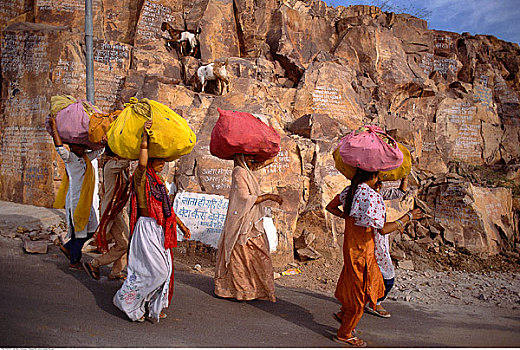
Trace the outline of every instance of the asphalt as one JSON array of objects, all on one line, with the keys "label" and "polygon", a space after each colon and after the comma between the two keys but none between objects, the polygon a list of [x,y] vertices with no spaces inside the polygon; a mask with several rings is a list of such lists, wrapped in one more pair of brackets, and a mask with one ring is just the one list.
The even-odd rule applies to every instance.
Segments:
[{"label": "asphalt", "polygon": [[[263,301],[239,302],[216,298],[213,294],[213,279],[178,265],[175,272],[175,289],[172,303],[167,311],[168,317],[158,323],[147,321],[143,323],[132,322],[112,304],[112,298],[122,282],[107,280],[108,268],[103,267],[101,280],[95,281],[83,271],[70,271],[66,260],[55,246],[50,246],[47,255],[24,253],[21,241],[0,236],[0,347],[334,347],[341,346],[330,340],[339,326],[331,314],[339,308],[338,302],[330,296],[301,289],[276,287],[277,303]],[[409,303],[389,301],[384,304],[393,316],[386,320],[365,313],[357,328],[358,334],[373,347],[520,347],[520,311],[501,308],[478,308],[462,305],[438,305],[434,307],[417,307]],[[0,223],[7,225],[14,214],[3,210],[7,204],[0,201]],[[22,216],[35,216],[33,211],[24,209]],[[23,218],[25,222],[30,222],[30,218]]]}]

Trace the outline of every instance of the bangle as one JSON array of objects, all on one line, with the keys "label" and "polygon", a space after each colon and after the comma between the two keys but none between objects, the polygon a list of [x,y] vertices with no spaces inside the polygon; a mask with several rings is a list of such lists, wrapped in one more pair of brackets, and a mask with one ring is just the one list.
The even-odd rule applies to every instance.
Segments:
[{"label": "bangle", "polygon": [[403,226],[403,222],[400,220],[398,219],[394,222],[398,225],[398,229],[401,229]]},{"label": "bangle", "polygon": [[414,220],[413,219],[413,213],[412,215],[410,211],[406,213],[408,216],[410,221]]}]

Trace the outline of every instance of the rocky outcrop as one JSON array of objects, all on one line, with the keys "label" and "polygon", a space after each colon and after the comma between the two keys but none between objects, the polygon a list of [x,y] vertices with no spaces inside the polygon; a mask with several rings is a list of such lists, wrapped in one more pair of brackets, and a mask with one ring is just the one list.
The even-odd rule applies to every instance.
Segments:
[{"label": "rocky outcrop", "polygon": [[[518,248],[520,129],[520,47],[492,37],[428,30],[426,21],[404,14],[385,13],[375,6],[328,7],[323,1],[275,0],[164,0],[120,1],[94,0],[96,105],[105,110],[120,108],[133,96],[153,98],[168,105],[186,119],[197,135],[198,143],[191,154],[168,166],[166,172],[169,181],[177,180],[179,187],[187,191],[228,196],[232,163],[215,158],[209,154],[209,138],[220,108],[247,111],[267,120],[282,136],[281,151],[274,164],[258,173],[263,190],[278,193],[285,199],[282,207],[272,206],[273,218],[279,232],[275,261],[281,265],[293,259],[294,239],[298,240],[305,230],[313,235],[313,247],[326,257],[336,256],[342,238],[343,222],[324,211],[325,205],[349,183],[335,168],[331,154],[342,135],[366,123],[379,124],[413,152],[412,192],[405,198],[388,203],[388,218],[393,219],[416,204],[430,212],[428,218],[407,227],[406,235],[392,237],[398,258],[398,247],[418,246],[436,250],[443,244],[485,255]],[[0,199],[51,206],[62,169],[43,126],[51,95],[66,93],[81,97],[85,96],[84,19],[83,1],[75,0],[18,0],[0,6],[2,96],[0,132]],[[176,29],[195,31],[200,28],[200,58],[182,57],[164,45],[170,34],[160,29],[164,20]],[[218,96],[216,84],[210,81],[202,94],[195,74],[199,66],[215,61],[226,62],[231,91]]]}]

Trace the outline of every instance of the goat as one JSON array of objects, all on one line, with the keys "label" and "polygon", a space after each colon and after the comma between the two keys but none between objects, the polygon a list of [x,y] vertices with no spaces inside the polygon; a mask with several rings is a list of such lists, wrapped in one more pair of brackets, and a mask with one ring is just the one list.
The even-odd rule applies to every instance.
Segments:
[{"label": "goat", "polygon": [[166,40],[166,47],[171,48],[176,47],[180,51],[180,55],[184,56],[188,55],[187,50],[187,44],[191,45],[189,55],[196,56],[198,52],[199,48],[198,36],[201,31],[200,27],[195,33],[185,30],[181,30],[175,29],[170,25],[166,22],[162,22],[161,29],[162,31],[166,31],[170,34],[171,40]]},{"label": "goat", "polygon": [[197,75],[200,82],[202,86],[201,88],[201,92],[204,92],[207,82],[211,80],[216,80],[217,82],[219,94],[223,94],[223,88],[225,85],[227,93],[229,90],[229,81],[226,68],[228,63],[227,60],[224,62],[214,62],[204,66],[199,67],[197,71]]},{"label": "goat", "polygon": [[180,38],[183,31],[183,30],[174,29],[173,27],[166,22],[162,22],[161,29],[163,32],[167,30],[170,35],[171,39],[166,41],[166,46],[168,50],[175,48],[179,54],[179,56],[184,55],[186,51],[185,43],[184,41],[182,46],[177,42]]},{"label": "goat", "polygon": [[197,55],[200,45],[198,39],[198,37],[201,31],[201,30],[200,26],[195,33],[189,32],[190,31],[185,31],[181,33],[180,39],[176,40],[180,43],[183,42],[188,42],[191,47],[189,54],[190,55],[195,57]]}]

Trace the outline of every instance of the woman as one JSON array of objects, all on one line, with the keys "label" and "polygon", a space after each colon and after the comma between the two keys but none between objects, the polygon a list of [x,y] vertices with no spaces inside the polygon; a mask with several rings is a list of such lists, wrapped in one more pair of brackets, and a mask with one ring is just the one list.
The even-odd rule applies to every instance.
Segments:
[{"label": "woman", "polygon": [[[377,300],[384,295],[384,286],[382,276],[374,255],[374,236],[377,229],[382,234],[387,234],[396,230],[409,220],[420,216],[420,211],[416,209],[395,222],[385,223],[386,215],[386,209],[382,196],[373,189],[378,180],[378,172],[369,172],[358,168],[351,182],[351,186],[338,195],[325,208],[334,215],[345,218],[345,225],[343,251],[344,265],[338,281],[335,296],[342,303],[341,311],[334,316],[341,321],[341,326],[333,340],[342,344],[358,347],[366,347],[367,343],[351,334],[363,314],[364,306],[369,302],[374,309]],[[342,204],[345,210],[339,209]]]},{"label": "woman", "polygon": [[238,300],[252,300],[257,299],[275,301],[273,268],[270,257],[268,239],[263,227],[264,209],[262,203],[267,200],[274,201],[281,205],[283,201],[280,196],[273,194],[261,194],[259,184],[252,172],[272,163],[273,159],[259,163],[254,160],[254,156],[241,154],[236,154],[234,158],[234,164],[228,210],[221,237],[219,241],[215,275],[215,293],[218,297],[227,298],[234,298]]},{"label": "woman", "polygon": [[[76,270],[83,270],[83,265],[81,264],[82,252],[82,248],[85,243],[93,234],[98,226],[98,222],[95,210],[92,204],[93,200],[95,184],[95,178],[94,169],[91,162],[104,152],[104,148],[96,151],[87,151],[87,146],[79,144],[69,143],[70,152],[64,147],[56,125],[56,117],[52,116],[49,120],[51,128],[51,133],[57,152],[65,164],[66,173],[63,179],[54,204],[54,208],[61,208],[65,207],[66,213],[66,220],[68,228],[67,238],[70,238],[66,245],[60,244],[60,249],[69,260],[69,269]],[[103,144],[107,140],[103,138]]]},{"label": "woman", "polygon": [[[126,279],[126,275],[123,271],[127,264],[127,254],[129,238],[129,228],[127,211],[123,209],[128,201],[130,191],[128,169],[131,161],[118,157],[107,145],[104,152],[107,159],[103,167],[103,182],[104,194],[101,201],[101,220],[95,234],[98,250],[103,252],[103,254],[83,264],[88,274],[96,280],[100,280],[100,266],[104,266],[112,264],[111,272],[108,276],[109,279]],[[115,245],[109,248],[107,243],[111,236],[115,240]]]},{"label": "woman", "polygon": [[[131,239],[128,260],[128,276],[121,288],[116,294],[113,299],[114,304],[125,313],[131,320],[141,322],[145,321],[145,313],[148,308],[148,317],[158,320],[167,316],[161,311],[168,306],[171,300],[173,289],[173,254],[172,250],[177,244],[176,223],[188,240],[191,236],[190,231],[176,216],[172,209],[163,180],[157,175],[163,170],[165,159],[148,158],[148,133],[144,131],[142,140],[138,166],[133,176],[132,183],[130,225]],[[153,121],[149,120],[143,125],[146,130],[150,129]]]}]

